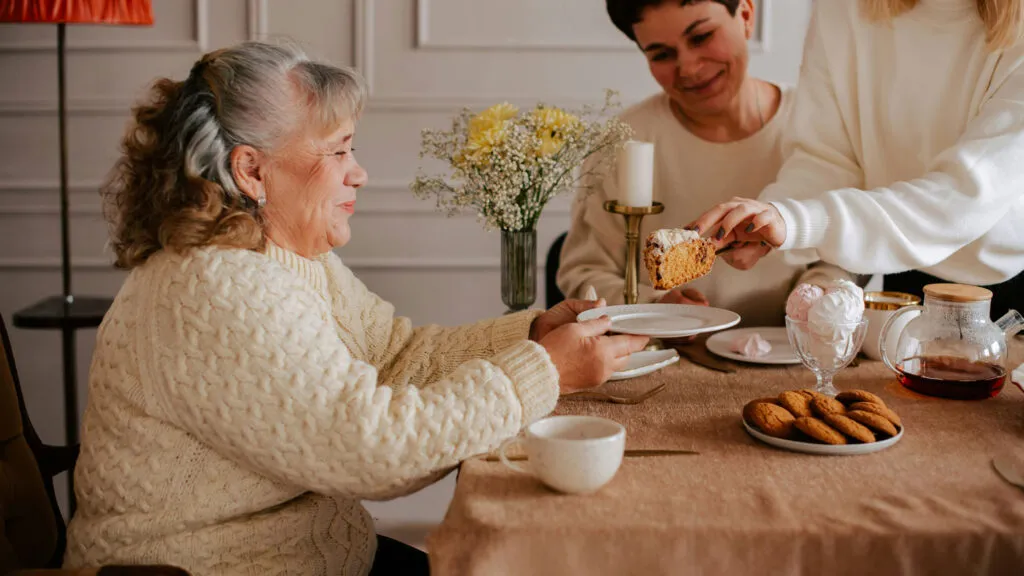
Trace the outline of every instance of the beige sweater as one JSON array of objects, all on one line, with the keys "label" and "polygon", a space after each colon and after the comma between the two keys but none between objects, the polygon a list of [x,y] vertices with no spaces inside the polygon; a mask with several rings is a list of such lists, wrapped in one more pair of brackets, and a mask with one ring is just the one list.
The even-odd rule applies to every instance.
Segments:
[{"label": "beige sweater", "polygon": [[529,422],[552,411],[558,398],[557,372],[543,348],[526,339],[535,311],[456,328],[428,327],[413,329],[408,319],[395,317],[393,307],[373,294],[332,254],[311,261],[272,246],[266,254],[208,247],[185,254],[159,253],[131,273],[100,329],[91,371],[81,455],[75,472],[78,511],[70,523],[66,566],[75,567],[114,563],[168,563],[184,567],[197,576],[245,574],[355,575],[368,573],[376,547],[374,527],[360,499],[388,499],[423,488],[469,456],[490,451]]},{"label": "beige sweater", "polygon": [[[654,229],[683,227],[713,206],[735,196],[757,197],[764,187],[773,181],[782,162],[780,147],[782,131],[792,108],[793,99],[790,90],[783,90],[779,111],[759,132],[743,140],[730,143],[713,143],[698,138],[683,127],[672,114],[667,94],[659,93],[626,110],[620,118],[634,129],[633,139],[655,143],[655,157],[653,199],[666,205],[661,215],[645,217],[642,223],[641,241]],[[579,190],[573,205],[571,227],[563,249],[557,280],[560,289],[569,297],[581,297],[589,284],[611,304],[622,304],[625,267],[625,225],[623,216],[607,213],[602,206],[605,201],[619,197],[614,177],[605,177],[596,188]],[[776,252],[763,259],[750,271],[739,271],[723,262],[717,263],[710,274],[687,285],[703,292],[713,306],[732,310],[740,314],[745,325],[779,325],[783,324],[785,299],[797,281],[822,282],[835,277],[851,278],[846,272],[833,266],[821,265],[810,269],[804,264],[790,264]],[[648,274],[641,263],[639,302],[653,302],[665,292],[653,290]]]}]

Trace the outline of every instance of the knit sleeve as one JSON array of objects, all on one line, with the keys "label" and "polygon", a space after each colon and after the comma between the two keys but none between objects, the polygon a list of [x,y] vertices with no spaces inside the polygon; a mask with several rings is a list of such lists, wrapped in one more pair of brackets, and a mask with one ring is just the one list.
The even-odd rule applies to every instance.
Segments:
[{"label": "knit sleeve", "polygon": [[[431,383],[451,372],[467,361],[493,356],[511,346],[529,338],[532,323],[543,311],[528,310],[466,325],[453,327],[429,325],[414,328],[410,319],[396,315],[394,306],[368,289],[336,256],[331,256],[327,267],[336,287],[345,287],[344,303],[358,310],[366,344],[366,360],[379,370],[379,383],[394,387],[407,385],[422,386]],[[520,393],[525,397],[537,396],[535,391],[523,389]]]},{"label": "knit sleeve", "polygon": [[[782,142],[783,163],[774,183],[765,188],[760,196],[761,200],[771,202],[782,211],[787,208],[781,206],[788,200],[801,200],[811,198],[829,190],[863,186],[863,171],[857,159],[847,126],[840,109],[822,37],[822,11],[836,8],[817,2],[813,8],[804,46],[799,82],[795,92],[794,101]],[[787,219],[787,239],[784,247],[786,261],[791,264],[802,265],[817,261],[820,254],[806,246],[797,246],[794,240],[798,233]],[[802,223],[801,226],[819,226],[821,223]]]},{"label": "knit sleeve", "polygon": [[[371,365],[354,359],[337,335],[326,301],[291,275],[249,257],[221,256],[228,251],[199,252],[167,275],[154,298],[148,375],[168,419],[222,454],[273,479],[320,493],[362,498],[394,496],[470,456],[491,451],[529,421],[553,409],[557,396],[557,373],[542,346],[524,340],[487,359],[471,360],[425,388],[378,386],[378,371]],[[532,391],[537,397],[525,401],[522,390]]]},{"label": "knit sleeve", "polygon": [[[856,164],[831,85],[820,29],[812,21],[799,88],[802,97],[796,102],[794,131],[796,146],[792,156],[784,165],[777,181],[762,196],[773,201],[786,222],[787,237],[782,249],[815,249],[822,259],[857,273],[891,273],[934,266],[990,231],[1024,196],[1019,176],[1024,160],[1024,45],[1020,44],[1003,52],[986,99],[957,142],[937,155],[923,175],[865,191],[854,177]],[[1018,274],[1017,260],[1009,259],[999,272],[1004,280]]]}]

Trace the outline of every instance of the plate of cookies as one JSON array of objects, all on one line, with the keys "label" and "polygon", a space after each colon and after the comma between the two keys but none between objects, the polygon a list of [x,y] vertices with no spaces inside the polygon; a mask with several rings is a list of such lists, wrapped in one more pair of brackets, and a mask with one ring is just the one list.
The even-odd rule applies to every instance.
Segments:
[{"label": "plate of cookies", "polygon": [[902,438],[904,430],[901,418],[875,394],[862,390],[844,391],[834,398],[809,390],[793,390],[782,392],[778,397],[755,399],[743,407],[743,424],[749,434],[762,442],[782,449],[813,454],[834,455],[860,455],[883,450],[895,444]]}]

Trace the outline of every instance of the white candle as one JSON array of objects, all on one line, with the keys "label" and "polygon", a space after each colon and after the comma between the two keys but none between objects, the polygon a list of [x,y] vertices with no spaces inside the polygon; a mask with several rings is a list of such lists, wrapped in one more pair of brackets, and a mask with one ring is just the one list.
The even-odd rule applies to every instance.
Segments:
[{"label": "white candle", "polygon": [[654,144],[630,140],[625,143],[619,156],[618,167],[619,185],[621,196],[618,200],[621,204],[632,207],[642,207],[652,205],[654,152]]}]

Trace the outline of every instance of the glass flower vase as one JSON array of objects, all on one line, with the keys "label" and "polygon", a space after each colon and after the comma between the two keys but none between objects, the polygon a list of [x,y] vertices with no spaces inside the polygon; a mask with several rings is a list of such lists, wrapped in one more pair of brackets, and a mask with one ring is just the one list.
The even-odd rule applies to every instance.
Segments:
[{"label": "glass flower vase", "polygon": [[510,312],[524,310],[533,304],[536,298],[536,274],[537,268],[536,229],[527,230],[501,230],[501,290],[502,300]]}]

